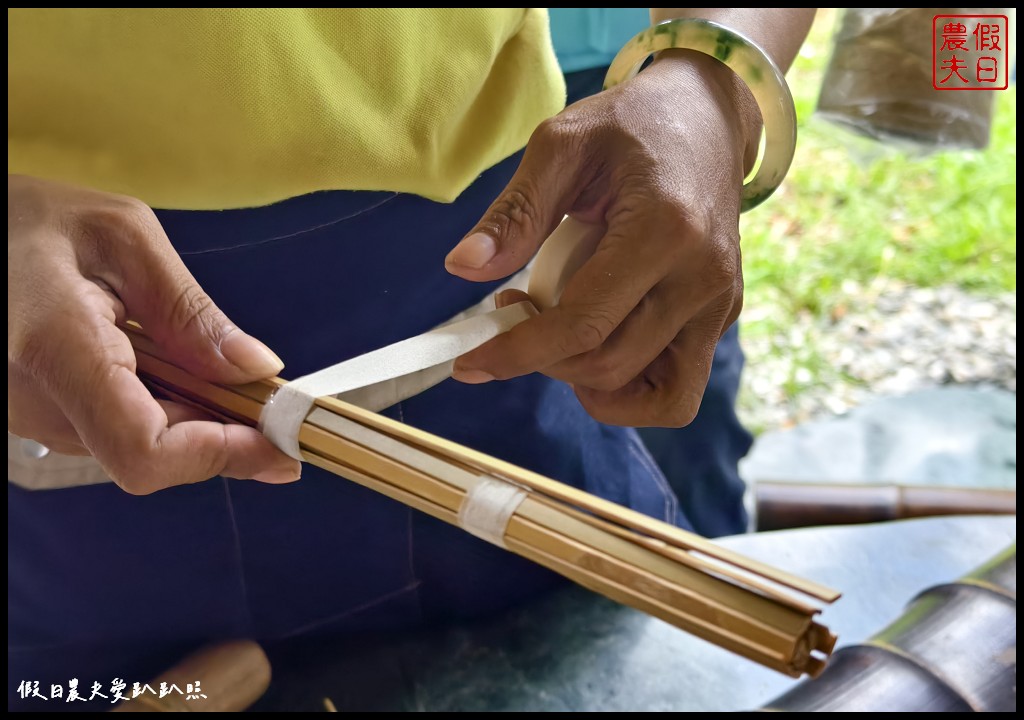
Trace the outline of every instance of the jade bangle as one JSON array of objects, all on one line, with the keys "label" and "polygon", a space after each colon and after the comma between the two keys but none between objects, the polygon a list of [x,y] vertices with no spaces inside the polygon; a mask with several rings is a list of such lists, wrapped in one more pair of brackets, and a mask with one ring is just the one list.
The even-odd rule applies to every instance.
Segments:
[{"label": "jade bangle", "polygon": [[627,43],[612,62],[604,82],[605,90],[635,76],[651,54],[668,49],[689,49],[712,56],[727,66],[746,83],[757,103],[762,117],[764,132],[764,153],[756,174],[743,185],[741,211],[749,210],[765,201],[781,184],[792,162],[796,140],[796,115],[792,96],[782,73],[765,52],[749,38],[709,20],[684,18],[665,21],[644,30]]}]

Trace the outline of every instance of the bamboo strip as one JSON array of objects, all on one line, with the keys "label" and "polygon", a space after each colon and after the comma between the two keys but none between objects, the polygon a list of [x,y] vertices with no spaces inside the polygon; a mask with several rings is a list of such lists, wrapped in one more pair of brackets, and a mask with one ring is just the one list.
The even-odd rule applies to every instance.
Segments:
[{"label": "bamboo strip", "polygon": [[[621,526],[642,532],[671,546],[701,554],[790,588],[824,602],[833,602],[841,595],[836,591],[753,560],[716,545],[701,537],[619,505],[460,445],[332,398],[318,398],[315,404],[319,407],[441,455],[454,458],[482,472],[510,480],[572,506],[580,508]],[[273,391],[267,384],[279,385],[284,383],[277,378],[263,382],[238,387],[245,396],[264,404]],[[315,408],[310,416],[322,417]]]},{"label": "bamboo strip", "polygon": [[[384,437],[347,419],[334,416],[320,410],[313,410],[307,422],[337,435],[354,441],[397,462],[390,462],[390,474],[401,473],[396,464],[404,464],[466,491],[478,481],[476,476],[441,462],[434,457],[403,444],[391,438]],[[732,589],[730,585],[711,576],[707,561],[700,559],[690,559],[697,569],[682,566],[659,557],[653,558],[646,557],[647,562],[660,565],[662,574],[674,575],[675,582],[688,584],[707,596],[712,596],[722,587]],[[517,514],[548,525],[553,528],[572,526],[574,532],[568,533],[575,537],[594,532],[594,528],[587,526],[598,521],[587,516],[583,521],[560,512],[552,514],[551,510],[533,500],[534,494],[521,507]],[[606,542],[615,545],[620,557],[637,562],[637,545],[620,537],[617,542],[610,537]],[[770,614],[776,605],[767,603],[764,612]],[[348,465],[366,467],[361,463],[346,460]],[[388,473],[375,472],[374,474],[387,477]],[[305,442],[307,446],[312,447],[313,443]],[[303,443],[303,432],[299,441]]]},{"label": "bamboo strip", "polygon": [[[489,474],[526,486],[531,491],[509,523],[505,536],[506,547],[609,597],[638,608],[741,655],[791,675],[820,672],[836,638],[813,618],[819,608],[778,587],[787,586],[819,599],[835,598],[838,593],[720,549],[710,542],[571,488],[383,417],[330,399],[320,400],[301,427],[299,438],[305,460],[445,521],[457,524],[457,513],[468,491]],[[138,372],[157,390],[189,404],[250,425],[255,424],[268,397],[282,381],[276,380],[229,388],[208,384],[161,360],[148,338],[128,329],[137,350]]]},{"label": "bamboo strip", "polygon": [[[786,613],[782,607],[766,599],[739,612],[729,604],[735,598],[734,587],[712,575],[670,561],[660,556],[645,556],[643,549],[620,537],[604,538],[604,550],[620,560],[644,564],[650,573],[643,580],[649,593],[668,594],[675,605],[707,620],[730,618],[729,622],[746,624],[745,632],[750,635],[774,633],[774,639],[762,638],[762,642],[784,642],[789,635],[806,631],[806,618]],[[375,448],[380,454],[368,451],[348,439],[373,443],[365,428],[339,417],[340,422],[329,429],[346,433],[340,436],[325,432],[323,427],[304,425],[299,437],[304,447],[315,447],[317,455],[374,477],[390,477],[407,487],[415,487],[419,494],[456,512],[465,493],[476,480],[476,476],[458,477],[458,470],[446,468],[434,458],[426,457],[427,472],[417,472],[417,455],[423,455],[388,438]],[[577,538],[590,538],[592,545],[603,540],[595,535],[596,530],[577,518],[567,517],[539,503],[531,497],[524,502],[517,514],[549,528]],[[444,493],[430,484],[431,476],[446,479],[462,491]],[[140,363],[151,370],[150,360],[146,359]],[[755,603],[759,599],[755,595],[748,602]],[[510,527],[508,534],[514,535],[514,527]],[[782,628],[783,632],[775,632],[775,626]]]},{"label": "bamboo strip", "polygon": [[[425,449],[431,450],[447,458],[454,458],[474,468],[540,491],[552,498],[587,511],[624,527],[640,531],[671,546],[698,553],[741,568],[748,573],[760,576],[824,602],[833,602],[840,596],[837,591],[742,556],[694,534],[537,474],[382,416],[331,398],[320,398],[315,402],[319,407]],[[275,389],[286,382],[278,378],[236,387],[234,391],[256,401],[261,409]],[[160,353],[142,333],[129,328],[131,338],[136,347],[156,359]],[[258,410],[255,415],[248,415],[250,424],[255,424],[259,416]],[[218,401],[227,398],[220,393],[216,393]]]},{"label": "bamboo strip", "polygon": [[[605,521],[558,500],[539,493],[534,493],[534,499],[573,517],[598,526],[603,530],[627,539],[674,561],[697,569],[703,572],[724,577],[748,587],[760,594],[808,613],[817,613],[817,607],[785,591],[778,586],[762,580],[759,576],[713,559],[704,558],[658,539],[639,534],[636,530]],[[344,419],[320,409],[313,409],[306,421],[334,432],[345,433],[340,422]],[[480,472],[456,459],[446,459],[446,465],[457,467],[475,476]],[[431,456],[440,458],[440,454],[424,449]],[[352,425],[361,428],[357,423]]]},{"label": "bamboo strip", "polygon": [[[695,574],[681,576],[678,566],[670,562],[662,565],[658,578],[645,577],[644,582],[648,593],[652,592],[661,578],[668,577],[672,582],[695,589],[701,599],[696,607],[685,597],[677,595],[678,589],[671,585],[661,589],[668,594],[666,600],[698,616],[702,609],[717,613],[714,617],[735,616],[735,611],[731,607],[714,605],[710,599],[720,589],[712,587],[700,587],[715,580],[715,576]],[[453,518],[463,496],[448,489],[446,493],[435,485],[432,489],[422,481],[431,479],[406,472],[400,465],[356,450],[355,460],[349,456],[347,461],[363,468],[372,468],[376,474],[386,476],[402,476],[402,485],[415,486],[420,496],[451,510]],[[593,537],[592,528],[571,524],[557,514],[571,509],[547,507],[545,498],[534,496],[525,502],[520,514],[554,530],[571,531],[567,535],[577,537]],[[789,634],[806,632],[807,625],[802,618],[794,625],[792,616],[777,612],[774,604],[766,603],[754,615],[758,620],[748,632],[774,632],[769,621],[776,623]],[[636,562],[656,562],[656,558],[645,558],[636,552],[633,543],[646,547],[648,539],[614,528],[617,537],[629,541],[617,546],[612,556]],[[352,449],[349,442],[326,433],[303,427],[306,444],[323,448],[333,442],[340,442],[342,448]],[[348,453],[335,451],[333,460],[341,473],[351,477],[353,465],[340,462]],[[578,523],[592,518],[580,512],[569,512],[570,519]],[[804,605],[799,609],[812,614],[816,608]],[[509,537],[514,536],[514,527],[510,527]],[[743,618],[735,618],[730,622],[743,622]],[[324,456],[316,456],[316,460],[325,461]],[[674,553],[688,559],[683,552]],[[168,390],[170,394],[181,395]]]},{"label": "bamboo strip", "polygon": [[[516,528],[510,528],[509,538],[521,554],[544,560],[546,565],[556,565],[559,571],[583,585],[628,604],[642,608],[652,614],[708,640],[788,674],[794,674],[795,669],[783,662],[787,653],[779,651],[772,652],[767,647],[754,649],[749,648],[749,638],[735,633],[722,634],[715,622],[688,622],[685,616],[679,617],[679,604],[671,604],[671,597],[665,602],[646,602],[643,597],[630,592],[627,585],[610,583],[600,574],[586,572],[555,555],[544,553],[547,558],[542,558],[539,551],[530,553],[535,547],[523,542],[522,534],[528,538],[530,533],[544,532],[544,528],[526,523],[526,533],[515,532]],[[455,511],[446,506],[443,498],[440,502],[424,497],[432,493],[417,494],[408,492],[346,466],[311,453],[308,461],[326,470],[345,477],[421,511],[453,524],[457,523]],[[160,386],[164,393],[176,399],[191,402],[173,390]],[[541,547],[551,544],[535,537],[534,544]]]},{"label": "bamboo strip", "polygon": [[[510,549],[525,557],[545,566],[589,589],[617,601],[637,608],[754,661],[793,677],[798,677],[803,673],[794,663],[787,661],[787,655],[753,645],[744,637],[723,630],[718,626],[687,622],[687,618],[680,617],[676,609],[638,596],[628,588],[601,576],[581,569],[564,560],[537,547],[513,538],[507,538]],[[311,463],[335,474],[342,475],[366,487],[451,524],[457,524],[456,512],[425,500],[414,493],[406,492],[387,483],[313,454],[310,458]]]},{"label": "bamboo strip", "polygon": [[[316,405],[422,447],[434,449],[440,454],[456,458],[484,472],[508,479],[628,528],[639,530],[670,545],[697,552],[729,564],[742,567],[746,570],[825,602],[831,602],[839,598],[839,593],[833,590],[771,567],[715,545],[709,541],[668,524],[505,462],[370,412],[331,398],[319,398]],[[259,389],[264,398],[269,397],[264,385]],[[243,386],[242,390],[249,390],[253,386]],[[280,384],[278,379],[266,382]]]},{"label": "bamboo strip", "polygon": [[[746,570],[825,602],[832,602],[839,598],[839,592],[743,556],[679,528],[529,471],[379,415],[331,398],[318,398],[316,404],[320,407],[357,421],[420,446],[431,447],[446,455],[454,457],[491,474],[509,479],[629,528],[636,529],[672,545],[700,553]],[[285,382],[276,378],[265,382],[279,386]]]}]

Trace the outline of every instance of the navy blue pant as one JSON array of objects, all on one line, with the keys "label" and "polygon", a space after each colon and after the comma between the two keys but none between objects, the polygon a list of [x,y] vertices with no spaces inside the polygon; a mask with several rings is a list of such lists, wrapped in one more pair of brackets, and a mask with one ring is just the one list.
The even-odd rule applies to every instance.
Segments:
[{"label": "navy blue pant", "polygon": [[[78,677],[83,688],[117,678],[144,682],[202,643],[233,637],[252,637],[269,645],[304,636],[407,627],[427,621],[487,613],[512,605],[552,585],[556,578],[542,568],[345,480],[306,465],[301,482],[280,486],[222,479],[166,490],[147,497],[131,497],[110,484],[31,493],[9,484],[9,698],[22,680],[38,680],[43,688]],[[505,185],[519,160],[516,156],[490,169],[451,206],[394,193],[332,192],[309,195],[264,208],[218,212],[159,212],[160,220],[192,273],[231,319],[280,353],[292,378],[426,330],[486,297],[494,287],[453,278],[444,270],[443,259]],[[387,415],[684,527],[692,527],[635,431],[601,425],[585,414],[567,386],[537,374],[512,381],[475,386],[448,381],[387,411]],[[56,703],[30,699],[20,707],[43,710]],[[717,502],[707,512],[722,512]]]},{"label": "navy blue pant", "polygon": [[710,537],[746,532],[747,516],[742,500],[746,487],[738,472],[738,462],[749,452],[753,438],[736,416],[736,400],[744,358],[739,342],[738,325],[734,324],[724,335],[717,346],[707,387],[697,417],[685,428],[641,428],[639,433],[676,494],[682,511],[691,520],[693,528],[701,534]]}]

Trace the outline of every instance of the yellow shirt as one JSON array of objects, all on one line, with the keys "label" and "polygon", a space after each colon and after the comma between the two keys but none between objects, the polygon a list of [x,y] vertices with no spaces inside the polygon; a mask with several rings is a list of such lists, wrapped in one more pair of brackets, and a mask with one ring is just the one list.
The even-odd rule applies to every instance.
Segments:
[{"label": "yellow shirt", "polygon": [[537,123],[561,110],[565,91],[550,43],[545,9],[377,9],[73,9],[8,11],[8,170],[133,195],[158,208],[211,209],[261,205],[321,189],[397,190],[451,202],[483,170],[524,146]]}]

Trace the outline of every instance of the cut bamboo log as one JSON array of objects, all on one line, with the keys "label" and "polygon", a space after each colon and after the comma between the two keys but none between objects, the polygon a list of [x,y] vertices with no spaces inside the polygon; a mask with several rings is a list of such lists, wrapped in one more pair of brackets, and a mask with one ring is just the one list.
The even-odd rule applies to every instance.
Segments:
[{"label": "cut bamboo log", "polygon": [[[469,492],[482,482],[501,480],[527,492],[509,521],[502,540],[507,548],[613,600],[634,607],[751,660],[794,677],[820,674],[835,644],[836,636],[814,619],[822,604],[838,599],[837,592],[729,551],[703,538],[563,484],[333,398],[320,398],[301,426],[298,438],[304,460],[451,524],[459,525],[459,512]],[[162,359],[156,347],[137,329],[126,328],[136,349],[139,374],[154,392],[201,409],[222,420],[256,426],[265,403],[285,381],[278,378],[236,387],[218,386],[196,378]]]}]

